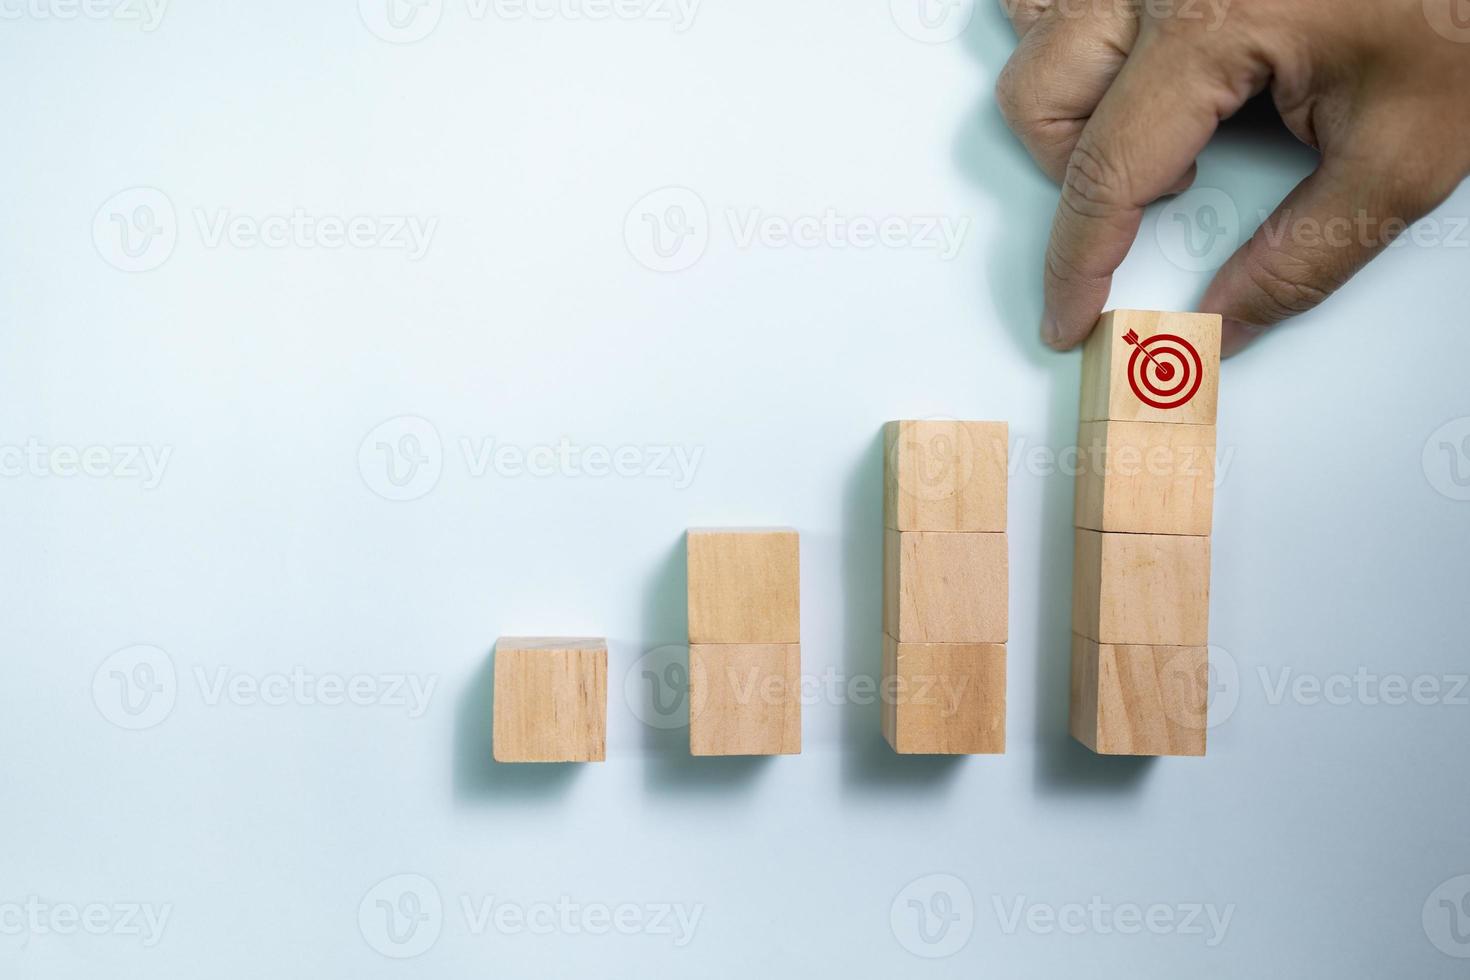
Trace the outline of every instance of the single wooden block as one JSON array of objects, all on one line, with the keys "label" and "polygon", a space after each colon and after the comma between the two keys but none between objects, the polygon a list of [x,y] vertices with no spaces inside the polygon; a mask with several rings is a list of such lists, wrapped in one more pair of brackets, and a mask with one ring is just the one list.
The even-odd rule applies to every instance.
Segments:
[{"label": "single wooden block", "polygon": [[1006,646],[1000,644],[901,643],[885,634],[882,685],[882,733],[895,752],[903,754],[1004,754],[1006,741]]},{"label": "single wooden block", "polygon": [[1007,530],[1008,423],[1000,422],[926,420],[922,421],[892,421],[885,425],[885,527],[901,530],[1000,532]]},{"label": "single wooden block", "polygon": [[1147,421],[1213,425],[1216,421],[1222,321],[1217,315],[1120,310],[1104,314],[1084,345],[1080,421]]},{"label": "single wooden block", "polygon": [[1211,529],[1215,474],[1216,428],[1210,425],[1112,421],[1082,423],[1078,439],[1078,473],[1073,524],[1100,531],[1158,534],[1208,535]]},{"label": "single wooden block", "polygon": [[1005,643],[1008,638],[1008,554],[1006,533],[896,531],[885,531],[884,562],[884,632],[903,643]]},{"label": "single wooden block", "polygon": [[799,541],[796,530],[771,528],[767,529],[690,529],[687,534],[687,580],[689,641],[693,643],[796,643],[800,642]]},{"label": "single wooden block", "polygon": [[494,660],[493,757],[497,762],[583,762],[604,760],[607,705],[607,648],[604,638],[552,638],[502,637],[497,641]]},{"label": "single wooden block", "polygon": [[1106,533],[1077,528],[1074,540],[1073,631],[1103,644],[1136,644],[1162,646],[1207,646],[1210,549],[1210,538],[1197,536]]},{"label": "single wooden block", "polygon": [[690,647],[689,697],[690,707],[690,752],[696,756],[769,755],[801,753],[800,644],[694,644]]},{"label": "single wooden block", "polygon": [[1103,645],[1074,633],[1072,652],[1070,731],[1076,739],[1098,754],[1146,756],[1204,756],[1206,749],[1209,680],[1207,648],[1195,646]]}]

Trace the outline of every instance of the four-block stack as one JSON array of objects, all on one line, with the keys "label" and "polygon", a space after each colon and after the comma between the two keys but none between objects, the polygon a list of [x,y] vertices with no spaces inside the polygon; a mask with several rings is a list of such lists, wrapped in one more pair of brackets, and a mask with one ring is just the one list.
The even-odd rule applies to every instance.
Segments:
[{"label": "four-block stack", "polygon": [[1205,755],[1208,682],[1208,601],[1221,320],[1217,316],[1116,310],[1103,316],[1084,347],[1076,502],[1070,728],[1072,735],[1099,755]]},{"label": "four-block stack", "polygon": [[1007,529],[1008,428],[1005,422],[941,421],[894,421],[885,426],[884,645],[881,691],[883,736],[899,754],[992,754],[1005,752],[1006,684],[1006,645],[1008,638],[1008,560]]}]

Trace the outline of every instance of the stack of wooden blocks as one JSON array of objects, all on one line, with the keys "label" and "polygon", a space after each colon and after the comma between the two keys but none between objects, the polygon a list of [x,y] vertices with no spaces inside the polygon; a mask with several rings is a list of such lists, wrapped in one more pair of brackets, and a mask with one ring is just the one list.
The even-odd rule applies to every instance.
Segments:
[{"label": "stack of wooden blocks", "polygon": [[943,421],[895,421],[885,426],[884,647],[881,696],[883,737],[900,754],[989,754],[1005,752],[1006,686],[1006,645],[1008,638],[1008,561],[1007,522],[1008,425],[1002,422]]},{"label": "stack of wooden blocks", "polygon": [[1217,316],[1117,311],[1104,316],[1084,347],[1076,501],[1070,730],[1074,737],[1100,755],[1203,756],[1206,746],[1208,679],[1208,603],[1221,322]]},{"label": "stack of wooden blocks", "polygon": [[794,529],[691,529],[687,532],[690,752],[696,756],[798,754],[801,750],[799,537]]}]

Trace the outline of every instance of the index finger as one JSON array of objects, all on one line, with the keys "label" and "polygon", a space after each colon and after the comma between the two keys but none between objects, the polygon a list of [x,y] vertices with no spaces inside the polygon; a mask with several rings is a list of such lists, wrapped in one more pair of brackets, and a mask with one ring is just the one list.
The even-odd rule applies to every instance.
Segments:
[{"label": "index finger", "polygon": [[1255,80],[1246,72],[1228,73],[1226,66],[1211,62],[1196,46],[1175,36],[1157,33],[1140,41],[1083,131],[1069,161],[1045,263],[1045,304],[1042,326],[1043,340],[1057,349],[1068,349],[1087,337],[1106,304],[1113,277],[1137,236],[1145,206],[1170,192],[1183,181],[1221,120],[1236,111],[1252,93]]}]

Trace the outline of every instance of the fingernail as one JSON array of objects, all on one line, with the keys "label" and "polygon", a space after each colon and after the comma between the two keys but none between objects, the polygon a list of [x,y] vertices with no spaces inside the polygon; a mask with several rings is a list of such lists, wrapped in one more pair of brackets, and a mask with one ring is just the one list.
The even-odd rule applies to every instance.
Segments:
[{"label": "fingernail", "polygon": [[1043,315],[1042,328],[1041,332],[1044,342],[1049,346],[1055,347],[1061,339],[1061,327],[1052,314],[1048,311]]}]

